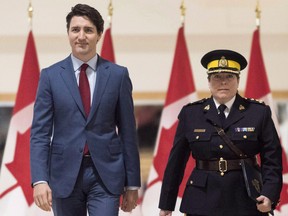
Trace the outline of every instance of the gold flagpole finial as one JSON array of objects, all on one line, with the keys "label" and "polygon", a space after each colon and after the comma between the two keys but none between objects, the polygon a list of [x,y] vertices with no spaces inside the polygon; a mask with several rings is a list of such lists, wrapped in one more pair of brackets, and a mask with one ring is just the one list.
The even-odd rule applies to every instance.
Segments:
[{"label": "gold flagpole finial", "polygon": [[32,5],[31,0],[29,1],[28,12],[28,17],[31,30],[32,28],[32,23],[33,13],[33,9]]},{"label": "gold flagpole finial", "polygon": [[257,0],[257,3],[255,11],[256,13],[256,24],[257,28],[260,28],[260,24],[261,12],[260,7],[259,0]]},{"label": "gold flagpole finial", "polygon": [[113,13],[113,9],[112,0],[110,0],[110,2],[108,6],[108,18],[109,26],[111,26],[112,19]]},{"label": "gold flagpole finial", "polygon": [[180,5],[181,15],[181,21],[182,25],[184,25],[186,12],[186,9],[184,0],[182,0],[181,7]]}]

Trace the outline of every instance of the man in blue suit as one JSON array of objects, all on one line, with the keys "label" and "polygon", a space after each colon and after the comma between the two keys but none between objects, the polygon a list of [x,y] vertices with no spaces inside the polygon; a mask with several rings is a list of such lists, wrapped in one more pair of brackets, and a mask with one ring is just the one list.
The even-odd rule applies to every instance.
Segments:
[{"label": "man in blue suit", "polygon": [[123,194],[121,209],[126,212],[132,211],[136,206],[140,184],[140,169],[139,154],[136,139],[136,128],[132,96],[132,87],[127,68],[112,63],[101,58],[96,51],[96,46],[102,35],[104,22],[98,11],[90,6],[82,4],[77,4],[66,17],[68,37],[73,52],[65,59],[41,71],[40,79],[34,109],[34,114],[31,132],[31,171],[35,202],[37,206],[46,211],[51,211],[51,206],[55,216],[86,216],[88,209],[89,216],[118,216],[120,196]]}]

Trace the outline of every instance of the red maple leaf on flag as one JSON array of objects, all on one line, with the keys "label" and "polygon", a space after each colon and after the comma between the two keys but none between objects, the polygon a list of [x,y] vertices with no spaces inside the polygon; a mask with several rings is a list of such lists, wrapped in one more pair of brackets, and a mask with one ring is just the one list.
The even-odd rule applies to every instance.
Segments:
[{"label": "red maple leaf on flag", "polygon": [[[5,204],[1,207],[7,209],[1,209],[1,211],[17,212],[18,209],[15,209],[15,203],[26,201],[28,208],[33,204],[33,191],[31,186],[30,175],[30,130],[32,121],[33,109],[33,104],[35,100],[36,94],[40,73],[36,49],[32,31],[30,31],[28,36],[24,58],[17,94],[8,133],[4,154],[1,172],[1,177],[0,181],[1,185],[0,201],[5,198]],[[24,195],[24,198],[19,194],[17,188],[21,188]],[[22,210],[27,206],[21,206]]]},{"label": "red maple leaf on flag", "polygon": [[7,167],[13,175],[17,180],[17,183],[13,186],[6,190],[3,194],[3,195],[9,192],[15,188],[19,186],[21,187],[24,194],[27,202],[29,206],[31,206],[33,202],[33,191],[31,186],[30,175],[30,166],[29,161],[30,155],[29,151],[30,133],[30,129],[23,134],[17,133],[16,146],[14,161],[10,163],[6,164]]},{"label": "red maple leaf on flag", "polygon": [[[196,95],[194,82],[192,74],[192,70],[184,33],[184,26],[179,28],[171,75],[167,93],[159,127],[158,137],[155,149],[156,154],[153,159],[153,163],[150,172],[147,188],[145,192],[142,207],[142,211],[143,215],[148,216],[157,214],[158,208],[155,206],[152,210],[151,205],[157,205],[159,200],[160,191],[160,187],[162,183],[164,173],[171,148],[172,148],[174,137],[178,123],[177,117],[182,107],[188,103],[196,100]],[[185,174],[179,189],[178,197],[182,198],[186,182],[192,169],[195,164],[191,157],[187,163]]]},{"label": "red maple leaf on flag", "polygon": [[155,163],[154,166],[158,174],[158,178],[154,179],[153,181],[148,184],[148,188],[149,187],[155,183],[162,180],[164,176],[164,172],[167,162],[169,154],[170,151],[172,147],[171,140],[173,140],[176,130],[178,123],[177,121],[171,128],[167,129],[166,129],[162,127],[161,129],[159,143],[161,143],[161,145],[159,145],[157,153],[154,158],[154,161],[158,161],[160,163]]},{"label": "red maple leaf on flag", "polygon": [[[189,56],[184,33],[184,27],[181,27],[178,32],[178,36],[176,46],[175,54],[172,69],[172,73],[170,79],[167,95],[164,106],[164,109],[173,103],[190,94],[195,92],[195,88]],[[171,150],[178,123],[177,116],[179,112],[174,116],[162,116],[162,118],[175,118],[175,123],[168,130],[164,128],[161,129],[159,144],[156,156],[154,158],[154,165],[157,172],[159,176],[158,179],[162,181],[163,179],[164,171],[166,166],[170,151]],[[179,196],[182,197],[185,187],[186,182],[189,176],[190,171],[191,171],[195,164],[191,157],[187,163],[186,170],[182,183],[179,190]],[[190,100],[185,103],[191,102]],[[181,104],[184,106],[185,104]]]}]

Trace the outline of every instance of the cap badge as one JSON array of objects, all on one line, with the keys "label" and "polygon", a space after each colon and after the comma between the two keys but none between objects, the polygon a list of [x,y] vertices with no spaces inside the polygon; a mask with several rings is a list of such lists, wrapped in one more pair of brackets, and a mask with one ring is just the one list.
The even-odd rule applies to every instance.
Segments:
[{"label": "cap badge", "polygon": [[218,66],[221,67],[227,67],[228,65],[228,63],[224,56],[223,55],[219,61]]}]

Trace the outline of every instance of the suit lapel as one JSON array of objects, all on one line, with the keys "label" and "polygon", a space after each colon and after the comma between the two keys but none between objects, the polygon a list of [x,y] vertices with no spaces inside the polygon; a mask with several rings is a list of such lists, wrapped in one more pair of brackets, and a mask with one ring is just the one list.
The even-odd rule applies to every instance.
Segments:
[{"label": "suit lapel", "polygon": [[82,102],[78,86],[74,71],[72,61],[70,56],[64,60],[64,65],[63,63],[62,69],[60,73],[62,77],[65,84],[69,90],[79,109],[84,117],[86,118],[86,117]]},{"label": "suit lapel", "polygon": [[88,122],[96,112],[99,106],[101,99],[102,96],[106,87],[108,79],[110,75],[109,64],[108,65],[106,61],[104,61],[99,55],[98,58],[96,70],[97,74],[95,86],[95,91],[94,89],[92,104],[89,116],[88,117]]}]

